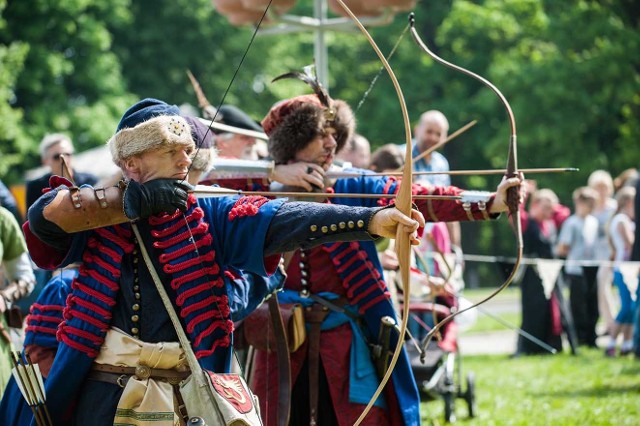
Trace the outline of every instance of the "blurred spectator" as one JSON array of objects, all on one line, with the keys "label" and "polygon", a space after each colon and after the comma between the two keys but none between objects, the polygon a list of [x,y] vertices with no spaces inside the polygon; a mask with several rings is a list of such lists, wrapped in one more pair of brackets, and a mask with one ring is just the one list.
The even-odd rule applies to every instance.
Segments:
[{"label": "blurred spectator", "polygon": [[[640,276],[636,292],[636,309],[634,325],[633,344],[634,342],[634,352],[636,359],[640,359]],[[632,261],[640,262],[640,228],[638,225],[637,215],[634,222],[635,224],[635,232],[634,243],[631,258]],[[640,178],[636,182],[636,194],[634,204],[634,213],[640,211]]]},{"label": "blurred spectator", "polygon": [[596,276],[597,267],[589,266],[581,266],[578,262],[586,260],[593,260],[598,230],[598,221],[592,214],[598,193],[590,187],[582,187],[574,190],[573,197],[575,212],[563,224],[559,236],[556,251],[558,256],[566,258],[567,262],[564,267],[565,277],[570,287],[570,305],[579,344],[596,347],[596,325],[598,318],[598,300]]},{"label": "blurred spectator", "polygon": [[638,170],[635,168],[630,168],[625,170],[616,177],[613,181],[614,189],[616,193],[623,187],[628,185],[633,186],[638,178],[639,174]]},{"label": "blurred spectator", "polygon": [[[256,143],[256,138],[254,137],[242,134],[225,132],[217,132],[214,143],[218,151],[219,156],[225,158],[254,159],[254,155],[253,148]],[[256,121],[252,119],[243,111],[239,108],[231,105],[224,105],[219,108],[216,120],[221,123],[238,128],[258,132],[262,132],[262,128]]]},{"label": "blurred spectator", "polygon": [[386,144],[375,150],[371,157],[369,168],[375,172],[383,173],[400,170],[404,163],[404,157],[398,145],[392,143],[390,144]]},{"label": "blurred spectator", "polygon": [[[606,229],[608,222],[616,210],[617,204],[613,197],[614,191],[613,179],[609,173],[603,170],[597,170],[592,172],[588,179],[588,186],[596,190],[598,194],[593,214],[598,221],[598,235],[595,250],[595,260],[607,262],[611,260],[611,249],[608,241]],[[613,273],[613,268],[608,264],[604,264],[599,267],[597,272],[598,304],[599,316],[604,321],[607,333],[609,333],[614,324],[613,312],[614,310],[614,299],[612,291]]]},{"label": "blurred spectator", "polygon": [[18,223],[22,223],[22,218],[20,213],[18,209],[17,203],[13,195],[10,191],[0,179],[0,205],[10,211],[14,216],[18,222]]},{"label": "blurred spectator", "polygon": [[634,187],[624,186],[616,195],[618,206],[615,214],[611,220],[608,229],[614,256],[614,283],[617,287],[620,300],[620,309],[613,326],[605,353],[608,356],[615,356],[617,337],[622,333],[623,341],[620,351],[620,355],[631,353],[633,346],[632,336],[636,302],[632,298],[629,286],[636,283],[626,282],[622,269],[622,263],[631,259],[631,252],[634,241],[635,229],[634,217],[635,219],[634,205],[636,192]]},{"label": "blurred spectator", "polygon": [[[557,236],[557,230],[562,222],[569,216],[569,209],[559,204],[556,194],[550,189],[536,189],[535,181],[526,181],[528,193],[532,193],[528,213],[522,205],[520,212],[523,230],[524,253],[527,257],[534,258],[550,259],[554,257],[553,250]],[[561,337],[562,329],[559,301],[554,293],[544,289],[541,277],[535,268],[527,266],[521,285],[522,321],[522,329],[559,351],[563,350]],[[519,336],[516,355],[527,354],[548,353],[541,347]]]},{"label": "blurred spectator", "polygon": [[[443,113],[437,110],[429,110],[422,114],[419,121],[414,130],[415,138],[413,142],[413,149],[412,153],[413,157],[417,157],[424,152],[442,142],[447,138],[449,127],[449,122]],[[442,153],[435,151],[419,160],[414,162],[413,167],[415,172],[447,172],[450,170],[448,161]],[[416,175],[415,182],[446,186],[451,185],[451,180],[449,174],[438,174],[436,175]],[[451,243],[459,247],[461,246],[461,230],[459,222],[448,222],[447,227],[450,235]]]},{"label": "blurred spectator", "polygon": [[[2,269],[0,273],[0,389],[4,389],[10,377],[12,366],[10,356],[12,344],[8,326],[21,327],[21,320],[14,315],[8,315],[16,310],[12,310],[12,303],[32,293],[35,283],[35,279],[28,254],[26,244],[20,226],[14,217],[7,209],[0,207],[0,265]],[[9,322],[15,319],[15,324]]]},{"label": "blurred spectator", "polygon": [[39,148],[42,164],[48,167],[49,171],[40,177],[26,182],[26,210],[42,195],[44,189],[49,188],[49,178],[53,175],[59,175],[71,180],[75,185],[80,186],[84,184],[95,185],[98,181],[97,177],[89,173],[84,173],[73,170],[72,165],[72,161],[74,153],[74,148],[70,138],[63,134],[48,134],[43,139],[40,144]]},{"label": "blurred spectator", "polygon": [[371,157],[371,150],[369,141],[363,136],[359,134],[355,134],[336,155],[336,160],[351,163],[352,167],[357,168],[365,169],[369,168]]}]

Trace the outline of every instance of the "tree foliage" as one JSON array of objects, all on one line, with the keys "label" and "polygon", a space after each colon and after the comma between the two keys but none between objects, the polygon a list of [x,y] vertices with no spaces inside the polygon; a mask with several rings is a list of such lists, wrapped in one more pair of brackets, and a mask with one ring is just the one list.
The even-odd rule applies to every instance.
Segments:
[{"label": "tree foliage", "polygon": [[[19,181],[23,169],[37,165],[36,146],[46,132],[59,131],[71,133],[80,150],[103,143],[110,136],[121,113],[136,99],[152,96],[177,104],[197,102],[184,71],[191,69],[200,81],[211,103],[218,106],[229,87],[224,103],[237,104],[259,120],[276,100],[309,91],[299,81],[269,83],[275,75],[313,63],[314,34],[310,32],[257,36],[240,66],[254,28],[232,26],[212,8],[211,0],[115,0],[108,2],[85,0],[13,2],[0,1],[0,110],[2,114],[0,174],[4,180]],[[638,27],[639,5],[631,0],[450,0],[437,2],[418,2],[415,11],[417,29],[431,49],[446,59],[486,77],[502,90],[517,116],[520,167],[561,166],[580,167],[580,173],[535,177],[541,186],[552,187],[566,204],[574,187],[585,184],[589,172],[601,167],[615,174],[640,163],[638,140],[640,133],[640,32]],[[479,124],[443,149],[453,168],[505,167],[509,128],[504,109],[497,97],[481,84],[432,61],[405,34],[390,61],[403,89],[413,123],[426,109],[439,109],[448,116],[452,131],[477,118]],[[376,147],[388,142],[405,142],[398,101],[385,72],[362,102],[373,78],[379,73],[380,63],[364,38],[356,30],[348,33],[326,33],[329,49],[330,93],[355,107],[362,101],[357,113],[358,128]],[[508,230],[471,226],[465,236],[468,250],[509,251]],[[398,14],[389,25],[370,29],[384,53],[390,52],[406,26],[406,17]],[[456,185],[481,189],[494,187],[498,178],[474,177],[453,179]],[[311,15],[311,2],[298,2],[291,14]]]}]

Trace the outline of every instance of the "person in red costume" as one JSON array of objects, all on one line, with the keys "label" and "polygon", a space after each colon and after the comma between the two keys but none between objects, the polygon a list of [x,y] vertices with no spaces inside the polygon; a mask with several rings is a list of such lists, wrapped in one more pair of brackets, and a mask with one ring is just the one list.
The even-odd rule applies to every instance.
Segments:
[{"label": "person in red costume", "polygon": [[[373,241],[333,243],[295,251],[288,266],[285,290],[278,295],[280,303],[299,303],[304,306],[307,325],[307,340],[299,349],[291,354],[292,379],[290,424],[352,425],[365,407],[379,383],[379,377],[371,360],[370,345],[376,345],[382,316],[396,318]],[[385,205],[390,202],[382,196],[397,192],[400,182],[392,177],[370,176],[368,170],[352,169],[356,177],[329,179],[336,154],[354,134],[355,122],[352,110],[345,102],[314,94],[296,97],[277,103],[262,121],[263,129],[269,137],[269,150],[275,166],[311,163],[316,167],[307,167],[307,173],[316,180],[324,182],[324,187],[315,189],[324,192],[378,194],[381,198],[331,198],[327,202],[355,207]],[[414,200],[417,207],[428,221],[463,221],[494,219],[507,210],[505,202],[507,188],[519,185],[521,178],[503,179],[495,193],[462,190],[451,186],[413,185],[413,194],[460,195],[462,200]],[[386,388],[363,423],[367,425],[415,425],[420,423],[419,394],[404,351]],[[279,418],[277,398],[278,392],[276,354],[256,351],[252,389],[259,395],[263,419],[267,425],[275,425]],[[321,232],[353,227],[353,223],[337,222],[331,227],[324,227]],[[397,342],[397,333],[392,332],[391,350]]]}]

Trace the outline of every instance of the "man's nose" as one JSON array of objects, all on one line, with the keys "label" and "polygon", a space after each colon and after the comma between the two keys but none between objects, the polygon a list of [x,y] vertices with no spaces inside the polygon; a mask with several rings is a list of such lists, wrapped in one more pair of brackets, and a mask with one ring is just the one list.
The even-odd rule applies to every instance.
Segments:
[{"label": "man's nose", "polygon": [[192,162],[192,161],[188,153],[184,150],[182,150],[181,153],[181,155],[178,162],[180,166],[189,166]]},{"label": "man's nose", "polygon": [[337,142],[333,134],[327,134],[325,138],[324,139],[324,147],[327,149],[331,149],[336,147],[337,146]]}]

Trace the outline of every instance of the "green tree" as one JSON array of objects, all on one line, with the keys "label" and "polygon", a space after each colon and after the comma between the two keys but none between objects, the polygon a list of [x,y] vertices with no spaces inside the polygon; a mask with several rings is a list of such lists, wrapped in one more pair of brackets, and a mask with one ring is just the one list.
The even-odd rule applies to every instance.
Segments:
[{"label": "green tree", "polygon": [[114,26],[126,25],[129,19],[128,0],[101,2],[89,0],[68,0],[63,2],[43,1],[34,2],[9,2],[2,11],[3,26],[0,30],[0,45],[7,52],[13,51],[13,60],[6,56],[7,70],[14,78],[2,82],[8,102],[9,116],[20,117],[20,127],[0,136],[11,154],[22,156],[20,163],[12,155],[0,157],[0,168],[16,164],[7,180],[19,181],[24,170],[38,164],[37,145],[45,133],[64,132],[71,135],[79,151],[103,143],[112,132],[122,112],[131,101],[120,76],[120,66],[116,57],[111,51],[112,36],[107,29],[107,24]]}]

